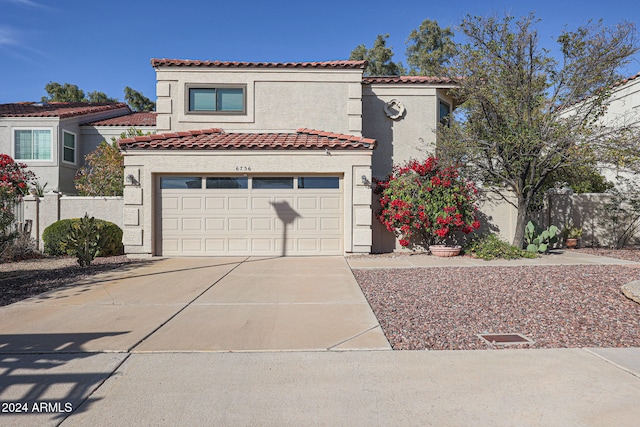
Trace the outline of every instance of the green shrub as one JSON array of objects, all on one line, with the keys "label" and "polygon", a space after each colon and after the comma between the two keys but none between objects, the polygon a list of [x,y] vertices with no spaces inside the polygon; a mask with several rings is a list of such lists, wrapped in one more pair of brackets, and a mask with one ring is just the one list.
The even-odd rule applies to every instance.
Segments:
[{"label": "green shrub", "polygon": [[483,235],[478,238],[471,241],[465,249],[465,251],[472,254],[476,257],[485,260],[490,260],[498,258],[503,259],[536,258],[537,254],[530,252],[528,252],[501,240],[494,234],[489,234]]},{"label": "green shrub", "polygon": [[[80,224],[80,218],[74,218],[57,221],[46,228],[43,233],[44,249],[45,253],[52,256],[73,255],[68,249],[66,244],[73,224]],[[96,219],[96,224],[101,233],[104,237],[98,251],[98,256],[107,256],[120,255],[123,251],[122,240],[123,232],[117,225],[107,221]]]}]

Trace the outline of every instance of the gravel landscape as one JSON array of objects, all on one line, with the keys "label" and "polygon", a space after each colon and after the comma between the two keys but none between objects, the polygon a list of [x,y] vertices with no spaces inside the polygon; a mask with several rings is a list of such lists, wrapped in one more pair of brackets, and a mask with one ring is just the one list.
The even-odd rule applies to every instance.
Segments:
[{"label": "gravel landscape", "polygon": [[76,258],[70,257],[46,258],[38,258],[16,262],[0,263],[0,306],[7,305],[39,294],[44,292],[72,284],[99,273],[125,267],[133,261],[124,256],[96,258],[90,267],[83,268],[78,265]]},{"label": "gravel landscape", "polygon": [[[523,344],[513,347],[540,348],[592,347],[619,347],[640,346],[640,305],[626,298],[620,291],[620,286],[631,281],[640,279],[640,266],[577,265],[573,266],[540,266],[432,268],[353,270],[356,277],[393,348],[397,350],[434,350],[483,349],[497,347],[480,340],[478,333],[519,333],[533,340],[534,344]],[[636,261],[640,260],[640,251],[634,250],[611,251],[585,248],[584,252]]]}]

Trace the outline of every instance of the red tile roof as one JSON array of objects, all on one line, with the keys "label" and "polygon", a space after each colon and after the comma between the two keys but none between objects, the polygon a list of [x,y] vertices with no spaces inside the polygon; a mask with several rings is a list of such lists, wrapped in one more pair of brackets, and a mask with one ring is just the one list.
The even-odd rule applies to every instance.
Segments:
[{"label": "red tile roof", "polygon": [[129,112],[131,111],[126,103],[81,103],[59,102],[41,103],[26,102],[22,103],[0,104],[0,117],[53,117],[66,118],[85,115],[93,113],[124,109]]},{"label": "red tile roof", "polygon": [[316,68],[339,69],[364,69],[367,65],[366,61],[341,60],[318,62],[253,62],[231,61],[202,61],[198,60],[160,59],[155,58],[150,60],[153,67],[164,66],[189,67],[206,67],[229,68]]},{"label": "red tile roof", "polygon": [[617,82],[612,86],[613,88],[625,85],[625,84],[629,83],[629,82],[637,79],[640,78],[640,72],[637,74],[619,81]]},{"label": "red tile roof", "polygon": [[426,76],[367,76],[363,78],[363,84],[374,84],[387,83],[391,84],[396,83],[441,84],[455,84],[455,81],[449,78],[444,77]]},{"label": "red tile roof", "polygon": [[204,150],[227,149],[287,149],[291,150],[304,149],[374,149],[377,143],[375,139],[309,129],[299,129],[294,133],[225,133],[220,129],[204,129],[133,137],[119,140],[119,145],[124,149],[169,149],[178,150],[189,149]]},{"label": "red tile roof", "polygon": [[127,126],[131,127],[156,126],[156,112],[136,112],[134,113],[111,118],[82,124],[82,126]]}]

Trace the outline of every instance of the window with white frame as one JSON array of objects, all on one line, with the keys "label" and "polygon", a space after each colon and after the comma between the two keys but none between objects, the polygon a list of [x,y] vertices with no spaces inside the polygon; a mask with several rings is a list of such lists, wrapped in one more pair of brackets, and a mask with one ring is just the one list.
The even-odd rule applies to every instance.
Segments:
[{"label": "window with white frame", "polygon": [[52,133],[50,129],[14,129],[14,158],[17,160],[51,160],[52,146]]},{"label": "window with white frame", "polygon": [[246,99],[244,86],[229,86],[187,85],[187,112],[192,113],[237,114],[244,114],[246,110],[245,107]]},{"label": "window with white frame", "polygon": [[66,162],[76,164],[76,135],[72,133],[67,131],[63,131],[63,161]]}]

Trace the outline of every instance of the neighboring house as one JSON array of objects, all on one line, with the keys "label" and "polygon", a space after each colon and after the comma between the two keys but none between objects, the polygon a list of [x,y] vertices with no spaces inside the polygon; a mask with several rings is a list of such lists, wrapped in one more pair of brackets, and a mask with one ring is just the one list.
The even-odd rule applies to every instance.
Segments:
[{"label": "neighboring house", "polygon": [[[40,184],[47,184],[47,189],[67,194],[75,194],[74,178],[77,171],[83,164],[84,156],[94,150],[100,141],[119,135],[135,122],[122,117],[134,116],[126,103],[75,103],[53,102],[50,103],[24,103],[0,104],[0,152],[9,154],[16,160],[27,164],[29,169],[35,173]],[[102,126],[88,127],[84,123],[99,122],[118,116],[123,123],[120,128]]]},{"label": "neighboring house", "polygon": [[[619,127],[621,126],[640,127],[640,73],[621,81],[612,88],[608,106],[606,112],[600,120],[605,126]],[[633,174],[621,172],[616,167],[609,165],[601,165],[601,170],[604,176],[610,181],[615,182],[615,177],[620,174],[629,178],[638,178]]]},{"label": "neighboring house", "polygon": [[363,77],[366,61],[342,61],[287,63],[235,62],[152,59],[157,75],[157,98],[156,135],[123,139],[119,143],[125,154],[124,241],[126,252],[131,255],[330,255],[392,251],[396,240],[373,219],[372,177],[386,178],[393,165],[414,158],[424,158],[435,146],[435,128],[455,107],[447,92],[454,85],[451,80],[423,77]]},{"label": "neighboring house", "polygon": [[129,129],[134,128],[141,131],[145,134],[150,133],[155,133],[156,129],[156,112],[135,112],[129,114],[88,122],[81,124],[80,131],[83,142],[89,146],[97,146],[100,142],[105,141],[111,143],[113,138],[119,139],[122,133],[127,132]]}]

